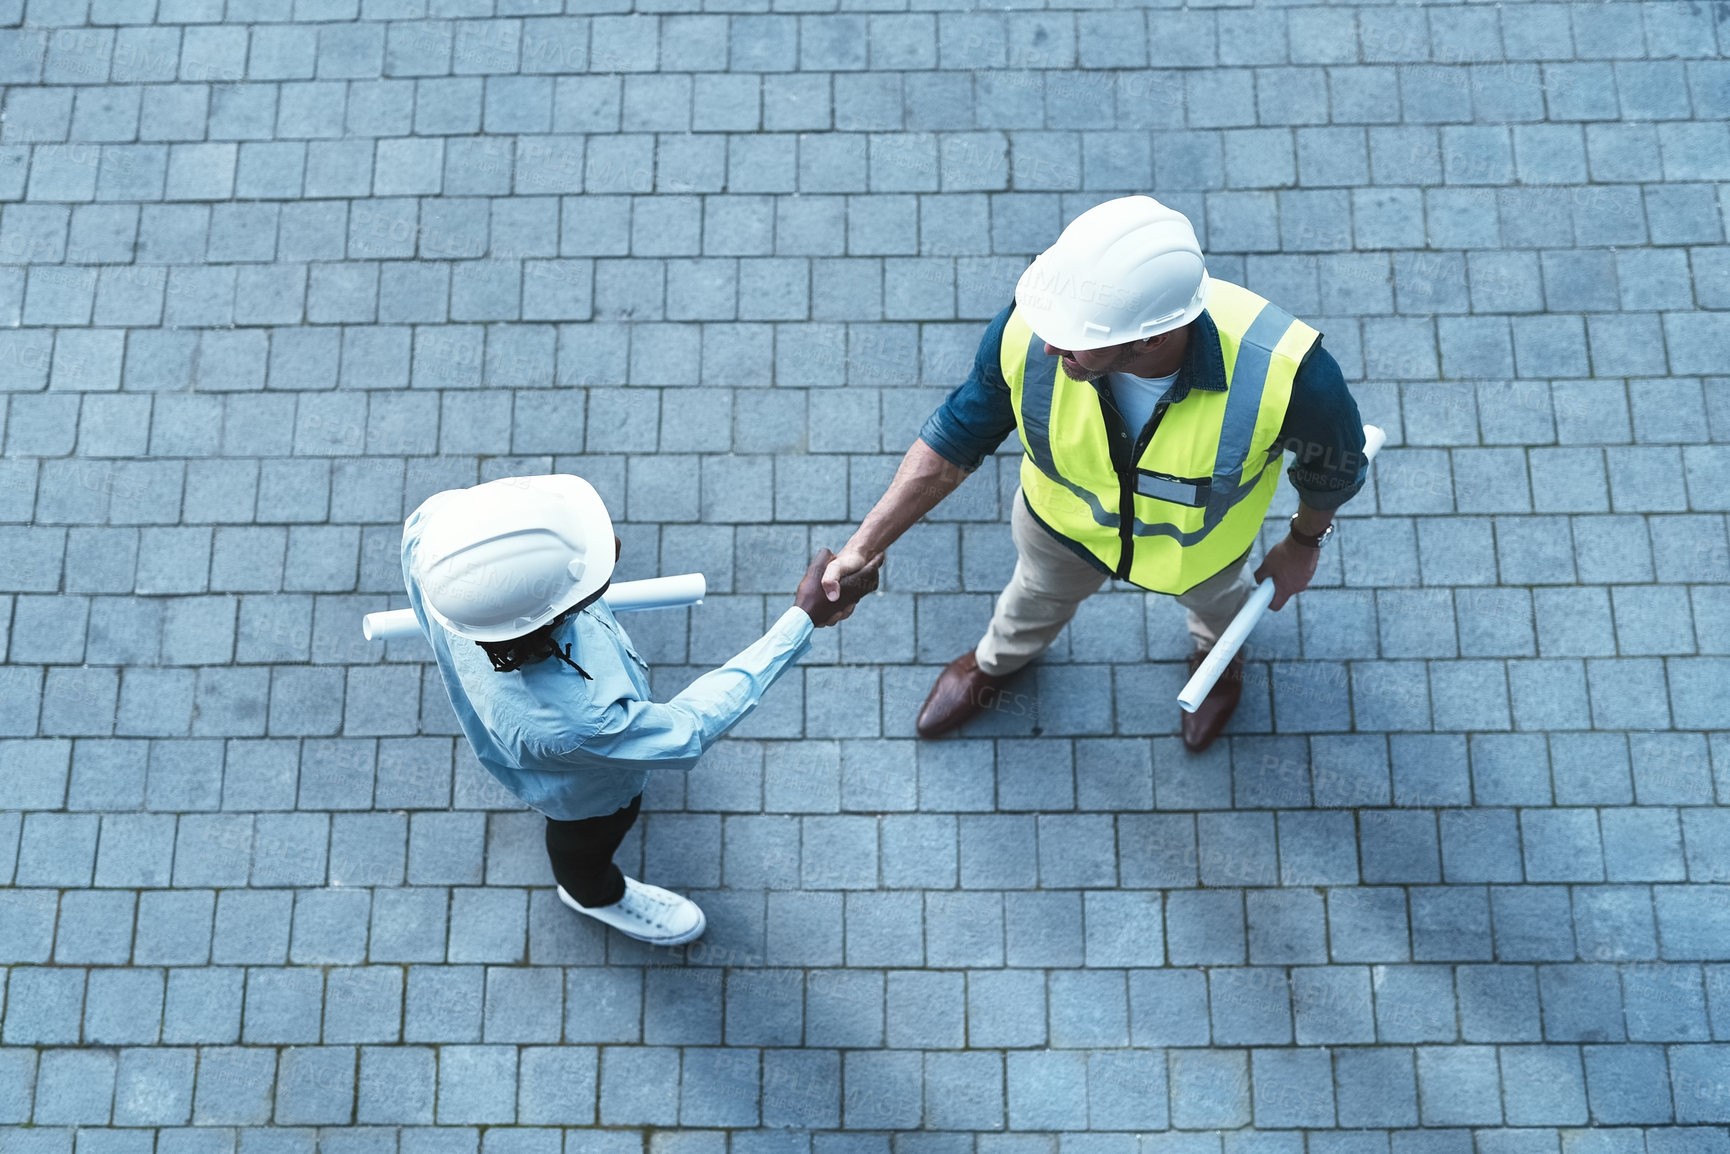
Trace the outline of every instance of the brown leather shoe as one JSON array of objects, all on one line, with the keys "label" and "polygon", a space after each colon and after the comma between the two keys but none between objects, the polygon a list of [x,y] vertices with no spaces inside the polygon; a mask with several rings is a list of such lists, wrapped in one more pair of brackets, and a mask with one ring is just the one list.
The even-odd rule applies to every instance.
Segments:
[{"label": "brown leather shoe", "polygon": [[[1207,749],[1228,723],[1241,697],[1244,659],[1241,653],[1232,658],[1218,680],[1194,713],[1181,710],[1181,734],[1186,749],[1197,754]],[[1189,672],[1192,677],[1206,656],[1206,651],[1197,650],[1188,659]]]},{"label": "brown leather shoe", "polygon": [[1010,676],[993,676],[979,669],[972,649],[948,664],[935,683],[916,720],[916,731],[921,737],[934,738],[953,731],[984,709],[992,705],[1000,688],[1010,680]]}]

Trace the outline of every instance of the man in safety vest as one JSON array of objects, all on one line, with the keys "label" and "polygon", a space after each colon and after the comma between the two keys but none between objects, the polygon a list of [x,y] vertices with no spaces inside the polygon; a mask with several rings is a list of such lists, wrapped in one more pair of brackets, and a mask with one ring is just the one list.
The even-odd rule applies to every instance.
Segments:
[{"label": "man in safety vest", "polygon": [[[825,572],[825,590],[838,598],[840,578],[867,564],[952,491],[1014,430],[1024,448],[1011,527],[1019,558],[982,641],[944,669],[917,719],[921,737],[948,733],[991,704],[1008,679],[1052,643],[1079,605],[1109,577],[1175,597],[1188,609],[1192,671],[1262,577],[1275,581],[1274,611],[1311,582],[1336,509],[1362,487],[1366,465],[1361,420],[1335,360],[1321,348],[1319,332],[1247,289],[1210,277],[1189,219],[1145,195],[1107,201],[1079,215],[1021,276],[1012,302],[986,328],[971,375],[924,425],[889,488]],[[1203,751],[1226,725],[1242,691],[1241,655],[1194,714],[1181,715],[1185,747]],[[1272,546],[1251,580],[1245,565],[1278,485],[1277,463],[1288,448],[1295,453],[1289,474],[1301,501],[1285,538]]]}]

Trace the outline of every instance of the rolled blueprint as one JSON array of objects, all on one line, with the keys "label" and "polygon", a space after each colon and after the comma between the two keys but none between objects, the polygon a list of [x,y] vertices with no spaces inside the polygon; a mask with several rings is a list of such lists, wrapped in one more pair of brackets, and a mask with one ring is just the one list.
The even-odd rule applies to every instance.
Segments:
[{"label": "rolled blueprint", "polygon": [[[706,594],[706,579],[700,572],[614,583],[602,598],[613,612],[623,612],[686,606],[700,603]],[[391,641],[419,635],[419,624],[411,608],[365,614],[362,622],[363,636],[370,641]]]},{"label": "rolled blueprint", "polygon": [[[1178,696],[1179,704],[1185,712],[1194,713],[1215,684],[1271,602],[1275,592],[1272,578],[1263,578],[1216,642]],[[1380,427],[1365,425],[1365,460],[1372,460],[1387,439],[1385,433]]]}]

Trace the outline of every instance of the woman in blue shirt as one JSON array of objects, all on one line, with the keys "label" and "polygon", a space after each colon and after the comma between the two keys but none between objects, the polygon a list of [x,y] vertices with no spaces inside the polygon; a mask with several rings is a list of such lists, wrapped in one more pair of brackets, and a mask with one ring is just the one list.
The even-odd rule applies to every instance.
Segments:
[{"label": "woman in blue shirt", "polygon": [[844,619],[876,582],[874,569],[838,601],[827,601],[819,581],[831,555],[824,549],[803,578],[792,605],[762,638],[664,704],[652,701],[647,666],[603,600],[620,547],[604,505],[590,483],[573,475],[510,478],[433,495],[405,523],[402,557],[404,579],[414,612],[432,648],[453,709],[481,765],[523,802],[546,816],[549,857],[563,903],[636,939],[662,945],[684,944],[703,933],[705,918],[694,901],[624,876],[611,858],[635,820],[650,768],[690,769],[707,749],[754,708],[766,689],[808,649],[811,630]]}]

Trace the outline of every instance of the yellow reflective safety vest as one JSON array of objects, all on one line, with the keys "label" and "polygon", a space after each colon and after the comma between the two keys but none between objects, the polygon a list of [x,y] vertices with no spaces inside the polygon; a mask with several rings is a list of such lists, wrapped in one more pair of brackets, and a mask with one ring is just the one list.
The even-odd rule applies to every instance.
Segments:
[{"label": "yellow reflective safety vest", "polygon": [[1283,449],[1278,442],[1296,371],[1320,333],[1248,289],[1213,278],[1205,310],[1216,326],[1228,388],[1224,392],[1193,389],[1154,418],[1152,435],[1134,456],[1132,470],[1115,467],[1098,384],[1070,378],[1016,309],[1004,328],[999,354],[1024,450],[1019,479],[1028,507],[1045,527],[1120,579],[1162,594],[1182,593],[1224,569],[1252,545],[1277,488]]}]

